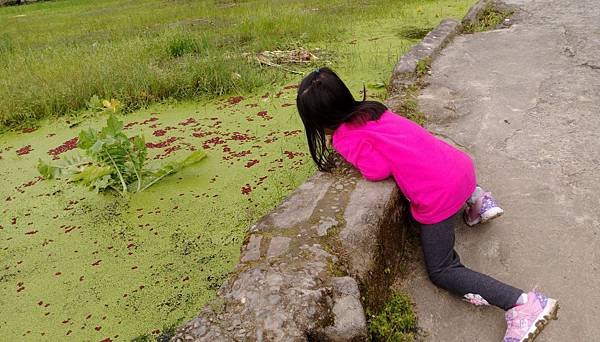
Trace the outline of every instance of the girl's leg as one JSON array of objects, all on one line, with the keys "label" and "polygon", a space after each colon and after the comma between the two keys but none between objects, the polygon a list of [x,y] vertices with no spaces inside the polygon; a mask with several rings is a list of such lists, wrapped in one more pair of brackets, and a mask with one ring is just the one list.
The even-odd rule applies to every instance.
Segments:
[{"label": "girl's leg", "polygon": [[469,294],[479,295],[489,303],[503,309],[508,310],[515,306],[523,291],[501,282],[490,277],[466,268],[460,261],[459,256],[454,249],[455,238],[454,231],[459,215],[457,214],[444,221],[436,224],[421,226],[421,241],[427,269],[430,279],[434,284],[455,294],[462,296]]}]

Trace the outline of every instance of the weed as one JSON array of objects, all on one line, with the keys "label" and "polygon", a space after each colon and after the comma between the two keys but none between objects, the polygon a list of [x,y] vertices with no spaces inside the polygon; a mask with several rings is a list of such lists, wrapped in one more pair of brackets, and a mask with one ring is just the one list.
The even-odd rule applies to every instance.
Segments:
[{"label": "weed", "polygon": [[327,264],[328,268],[328,274],[329,274],[336,277],[343,277],[348,275],[347,271],[342,267],[342,265],[329,259]]},{"label": "weed", "polygon": [[492,3],[488,3],[477,18],[477,21],[474,23],[463,23],[463,33],[473,33],[486,31],[496,29],[499,25],[503,23],[505,19],[511,16],[515,12],[508,10],[496,8]]},{"label": "weed", "polygon": [[416,67],[416,74],[417,78],[421,78],[423,77],[429,72],[430,68],[431,59],[432,58],[428,57],[418,61]]},{"label": "weed", "polygon": [[163,328],[163,329],[160,334],[156,339],[156,342],[169,342],[175,334],[176,333],[177,325],[179,324],[174,324]]},{"label": "weed", "polygon": [[177,324],[173,324],[165,327],[162,329],[160,335],[153,337],[152,335],[148,334],[139,335],[132,339],[131,338],[131,342],[166,342],[170,341],[173,336],[174,336],[176,332]]},{"label": "weed", "polygon": [[394,108],[399,114],[413,121],[422,126],[424,126],[426,122],[426,118],[423,112],[419,109],[418,102],[417,98],[421,88],[419,85],[415,84],[408,87],[404,89],[400,96],[401,96],[399,103]]},{"label": "weed", "polygon": [[432,29],[432,27],[427,27],[409,26],[405,26],[398,32],[398,36],[401,38],[414,40],[418,40],[424,38]]},{"label": "weed", "polygon": [[417,317],[414,311],[412,303],[409,296],[403,293],[394,293],[384,305],[383,309],[378,313],[370,316],[368,329],[373,341],[413,342],[418,332]]},{"label": "weed", "polygon": [[149,334],[141,334],[143,335],[139,335],[131,339],[131,342],[153,342],[156,340]]}]

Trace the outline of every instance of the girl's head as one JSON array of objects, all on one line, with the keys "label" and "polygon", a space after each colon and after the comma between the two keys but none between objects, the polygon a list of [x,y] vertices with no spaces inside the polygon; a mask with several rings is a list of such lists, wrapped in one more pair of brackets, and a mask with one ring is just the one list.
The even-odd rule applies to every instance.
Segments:
[{"label": "girl's head", "polygon": [[373,101],[366,101],[366,92],[364,92],[362,101],[356,101],[350,91],[340,78],[330,68],[319,68],[304,78],[300,84],[296,101],[299,113],[305,127],[310,153],[320,171],[329,171],[333,166],[326,143],[326,132],[334,131],[343,123],[351,122],[361,124],[367,121],[378,119],[387,108],[383,104]]}]

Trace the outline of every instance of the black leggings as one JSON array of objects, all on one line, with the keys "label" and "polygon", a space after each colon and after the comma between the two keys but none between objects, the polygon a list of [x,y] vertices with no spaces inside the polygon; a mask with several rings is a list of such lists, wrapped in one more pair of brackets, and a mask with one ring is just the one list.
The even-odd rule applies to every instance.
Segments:
[{"label": "black leggings", "polygon": [[466,268],[460,261],[459,255],[454,249],[455,238],[454,229],[460,216],[460,212],[437,224],[427,225],[421,225],[421,241],[427,270],[429,277],[434,284],[452,293],[462,296],[469,293],[478,294],[491,304],[503,309],[508,310],[515,306],[516,302],[523,291],[501,282],[490,277]]}]

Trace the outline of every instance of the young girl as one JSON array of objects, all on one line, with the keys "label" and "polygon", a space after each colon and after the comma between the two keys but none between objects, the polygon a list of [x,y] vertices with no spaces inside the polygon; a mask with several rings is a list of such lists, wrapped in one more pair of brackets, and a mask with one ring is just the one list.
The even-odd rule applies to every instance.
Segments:
[{"label": "young girl", "polygon": [[468,155],[437,138],[415,123],[391,112],[383,104],[373,101],[355,101],[348,88],[334,72],[327,68],[320,68],[305,77],[298,88],[297,107],[304,125],[312,158],[320,171],[328,171],[333,167],[326,142],[327,135],[332,134],[332,143],[335,150],[358,169],[368,181],[378,181],[392,177],[409,201],[412,215],[421,225],[421,242],[427,270],[431,281],[436,285],[462,297],[474,305],[494,305],[506,311],[507,329],[504,342],[531,341],[551,318],[555,318],[558,307],[557,301],[546,297],[535,289],[528,293],[465,267],[454,249],[454,228],[457,224],[463,204],[467,203],[464,218],[467,224],[471,226],[500,216],[503,212],[489,192],[485,192],[477,186],[473,162]]}]

